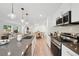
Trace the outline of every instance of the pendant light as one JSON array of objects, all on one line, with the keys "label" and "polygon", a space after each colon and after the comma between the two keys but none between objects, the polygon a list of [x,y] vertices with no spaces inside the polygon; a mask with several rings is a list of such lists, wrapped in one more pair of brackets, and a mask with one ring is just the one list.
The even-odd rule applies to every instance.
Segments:
[{"label": "pendant light", "polygon": [[14,10],[13,2],[12,5],[12,10],[10,14],[8,16],[12,19],[16,18],[15,17]]}]

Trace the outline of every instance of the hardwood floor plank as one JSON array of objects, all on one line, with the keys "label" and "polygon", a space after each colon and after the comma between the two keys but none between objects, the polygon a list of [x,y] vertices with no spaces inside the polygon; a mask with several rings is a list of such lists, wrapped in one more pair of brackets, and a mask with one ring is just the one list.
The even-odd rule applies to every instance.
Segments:
[{"label": "hardwood floor plank", "polygon": [[53,56],[53,55],[50,48],[48,47],[46,42],[44,38],[40,39],[36,39],[36,43],[34,52],[34,56]]}]

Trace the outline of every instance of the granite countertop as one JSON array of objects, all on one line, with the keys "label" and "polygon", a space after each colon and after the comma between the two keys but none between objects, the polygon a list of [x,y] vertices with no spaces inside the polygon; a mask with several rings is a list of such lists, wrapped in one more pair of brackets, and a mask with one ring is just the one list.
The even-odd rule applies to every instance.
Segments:
[{"label": "granite countertop", "polygon": [[78,54],[79,56],[79,43],[74,44],[73,42],[62,42],[63,45],[70,49],[74,52]]},{"label": "granite countertop", "polygon": [[22,39],[22,41],[20,42],[17,41],[17,39],[12,39],[8,44],[0,46],[0,56],[21,56],[24,52],[26,49],[28,45],[30,45],[33,39],[33,38],[29,39]]}]

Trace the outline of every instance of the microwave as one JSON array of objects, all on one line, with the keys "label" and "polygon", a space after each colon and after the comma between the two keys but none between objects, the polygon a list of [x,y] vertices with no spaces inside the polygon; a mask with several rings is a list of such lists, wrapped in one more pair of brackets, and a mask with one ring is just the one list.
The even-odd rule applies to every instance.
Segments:
[{"label": "microwave", "polygon": [[67,11],[69,12],[64,13],[62,17],[62,20],[64,25],[67,24],[71,24],[71,11]]},{"label": "microwave", "polygon": [[62,20],[62,18],[58,17],[56,21],[56,25],[63,25]]},{"label": "microwave", "polygon": [[56,25],[62,25],[71,24],[71,11],[69,11],[65,13],[61,16],[63,17],[58,17],[56,20]]}]

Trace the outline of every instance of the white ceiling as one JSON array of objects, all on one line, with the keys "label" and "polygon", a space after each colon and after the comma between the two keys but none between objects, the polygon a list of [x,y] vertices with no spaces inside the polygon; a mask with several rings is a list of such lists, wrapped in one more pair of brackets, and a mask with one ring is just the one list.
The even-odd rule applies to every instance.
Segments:
[{"label": "white ceiling", "polygon": [[[14,11],[16,15],[16,18],[14,19],[10,19],[10,17],[8,17],[8,14],[12,13],[11,12],[11,3],[0,3],[0,23],[9,23],[20,24],[21,22],[20,23],[21,17],[21,8],[22,8],[26,9],[24,10],[25,14],[26,12],[30,14],[27,16],[25,16],[25,21],[29,22],[31,24],[37,24],[37,23],[41,24],[42,22],[42,24],[45,23],[47,18],[51,19],[50,23],[52,20],[52,18],[55,13],[59,8],[62,4],[60,3],[14,3]],[[41,13],[42,17],[40,17],[40,15]]]}]

